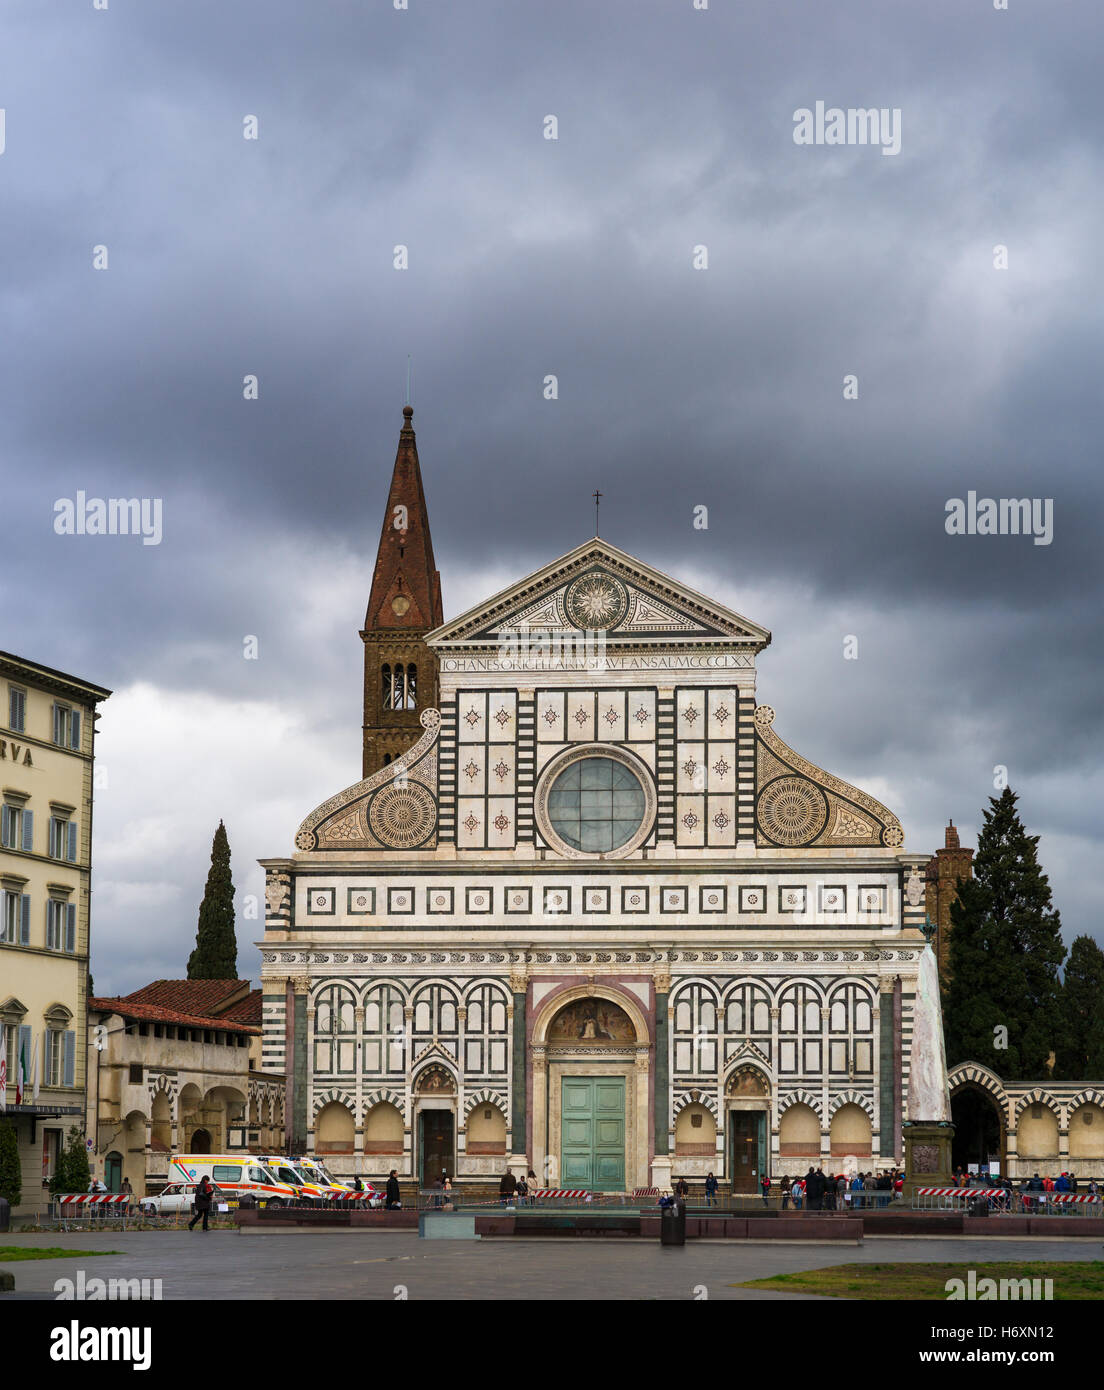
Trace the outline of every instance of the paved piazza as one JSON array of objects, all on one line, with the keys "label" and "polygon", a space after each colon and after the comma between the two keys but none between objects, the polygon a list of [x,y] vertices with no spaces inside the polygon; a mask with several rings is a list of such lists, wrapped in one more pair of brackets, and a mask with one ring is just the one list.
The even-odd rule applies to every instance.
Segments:
[{"label": "paved piazza", "polygon": [[1103,1240],[929,1239],[868,1239],[863,1245],[695,1242],[673,1249],[638,1240],[567,1238],[562,1239],[425,1242],[413,1232],[241,1235],[235,1232],[164,1232],[16,1235],[1,1238],[7,1245],[119,1250],[119,1256],[60,1258],[0,1265],[16,1275],[16,1293],[0,1296],[0,1305],[25,1298],[53,1298],[54,1281],[83,1269],[87,1278],[161,1279],[163,1299],[395,1299],[400,1285],[411,1299],[581,1300],[694,1299],[703,1285],[710,1299],[800,1299],[801,1295],[777,1295],[727,1286],[742,1280],[846,1262],[933,1261],[1080,1261],[1100,1258]]}]

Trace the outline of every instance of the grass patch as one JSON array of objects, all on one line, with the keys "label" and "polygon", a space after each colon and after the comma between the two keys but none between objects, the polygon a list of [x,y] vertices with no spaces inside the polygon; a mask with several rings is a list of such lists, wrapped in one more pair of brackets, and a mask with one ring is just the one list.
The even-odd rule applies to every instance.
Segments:
[{"label": "grass patch", "polygon": [[36,1248],[0,1246],[0,1263],[47,1259],[72,1256],[93,1257],[105,1255],[117,1255],[123,1252],[101,1250],[89,1251],[64,1249],[59,1247],[42,1247]]},{"label": "grass patch", "polygon": [[1052,1279],[1054,1301],[1098,1300],[1104,1297],[1104,1261],[1080,1262],[1035,1262],[846,1264],[746,1281],[730,1286],[849,1299],[879,1301],[925,1300],[947,1301],[946,1282],[951,1279],[967,1280],[968,1269],[974,1269],[978,1283],[985,1278],[996,1280]]}]

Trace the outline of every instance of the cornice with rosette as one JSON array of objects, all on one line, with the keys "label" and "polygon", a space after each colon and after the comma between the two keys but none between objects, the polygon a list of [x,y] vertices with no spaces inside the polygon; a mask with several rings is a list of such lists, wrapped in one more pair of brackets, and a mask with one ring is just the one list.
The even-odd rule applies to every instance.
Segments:
[{"label": "cornice with rosette", "polygon": [[812,842],[812,846],[865,847],[873,843],[896,849],[903,845],[904,833],[900,821],[889,809],[869,794],[828,772],[801,756],[776,734],[772,726],[775,716],[774,709],[767,705],[758,705],[755,711],[754,720],[759,743],[790,770],[827,792],[832,793],[864,811],[878,823],[878,837],[876,841],[869,837],[841,837],[832,833],[831,802],[829,798],[829,819],[823,832]]},{"label": "cornice with rosette", "polygon": [[399,780],[404,775],[407,782],[418,783],[436,795],[436,759],[428,759],[440,735],[441,715],[437,709],[425,709],[419,719],[425,732],[414,746],[380,770],[330,798],[313,811],[301,824],[295,837],[296,848],[302,851],[318,849],[318,829],[325,822],[370,796],[374,792]]}]

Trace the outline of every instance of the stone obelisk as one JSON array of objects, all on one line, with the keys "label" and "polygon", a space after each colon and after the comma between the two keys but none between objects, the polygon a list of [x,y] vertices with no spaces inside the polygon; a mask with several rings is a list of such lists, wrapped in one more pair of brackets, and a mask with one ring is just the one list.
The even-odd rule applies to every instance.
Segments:
[{"label": "stone obelisk", "polygon": [[954,1131],[952,1124],[937,963],[931,943],[936,927],[927,917],[923,931],[927,941],[919,965],[909,1076],[906,1119],[904,1125],[905,1167],[904,1196],[922,1186],[949,1186],[952,1182],[951,1147]]}]

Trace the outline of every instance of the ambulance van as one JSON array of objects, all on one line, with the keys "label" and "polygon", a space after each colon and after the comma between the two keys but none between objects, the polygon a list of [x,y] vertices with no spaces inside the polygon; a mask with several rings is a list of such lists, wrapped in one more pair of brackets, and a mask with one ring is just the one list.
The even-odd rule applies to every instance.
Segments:
[{"label": "ambulance van", "polygon": [[300,1203],[313,1195],[303,1190],[303,1185],[280,1180],[263,1161],[256,1156],[240,1153],[230,1155],[186,1154],[173,1156],[169,1168],[170,1181],[197,1183],[205,1174],[218,1189],[239,1199],[246,1194],[252,1195],[259,1206],[276,1207]]}]

